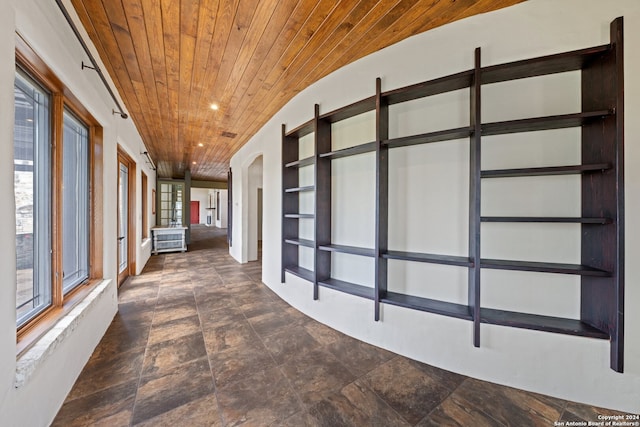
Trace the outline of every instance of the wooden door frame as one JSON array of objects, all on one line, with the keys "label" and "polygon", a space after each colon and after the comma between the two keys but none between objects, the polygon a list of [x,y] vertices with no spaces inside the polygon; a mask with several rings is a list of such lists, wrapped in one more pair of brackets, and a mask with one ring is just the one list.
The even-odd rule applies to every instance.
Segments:
[{"label": "wooden door frame", "polygon": [[[121,275],[119,271],[119,256],[116,257],[116,274],[119,288],[128,277],[136,274],[136,234],[135,230],[136,194],[136,163],[122,148],[118,143],[117,150],[117,163],[116,186],[118,192],[119,190],[120,163],[124,164],[128,169],[128,195],[127,199],[128,210],[127,219],[128,223],[127,232],[127,251],[128,265]],[[116,233],[115,237],[117,242],[119,231],[119,216],[116,211],[117,222]],[[119,244],[117,244],[117,254],[119,254]],[[116,206],[117,206],[120,198],[116,197],[117,201]]]}]

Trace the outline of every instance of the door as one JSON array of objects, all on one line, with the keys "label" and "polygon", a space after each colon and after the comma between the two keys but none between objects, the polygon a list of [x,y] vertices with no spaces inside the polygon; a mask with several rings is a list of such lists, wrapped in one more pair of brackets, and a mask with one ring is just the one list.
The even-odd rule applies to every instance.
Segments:
[{"label": "door", "polygon": [[190,204],[190,224],[199,224],[200,222],[200,217],[199,213],[200,213],[199,201],[191,201]]},{"label": "door", "polygon": [[122,284],[128,276],[135,273],[135,244],[133,236],[135,236],[134,229],[135,192],[134,188],[135,180],[135,164],[132,159],[119,149],[118,152],[117,221],[117,235],[118,287]]}]

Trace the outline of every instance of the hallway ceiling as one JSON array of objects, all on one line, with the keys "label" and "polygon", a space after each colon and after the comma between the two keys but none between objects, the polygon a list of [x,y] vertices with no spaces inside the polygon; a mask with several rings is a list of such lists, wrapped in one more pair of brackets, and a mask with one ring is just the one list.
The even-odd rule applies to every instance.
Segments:
[{"label": "hallway ceiling", "polygon": [[[301,90],[340,67],[413,35],[456,20],[519,3],[524,0],[189,0],[71,0],[73,5],[115,84],[157,167],[158,177],[179,178],[190,168],[193,179],[226,181],[226,174],[231,156],[285,104]],[[220,107],[216,112],[210,107],[214,103]]]}]

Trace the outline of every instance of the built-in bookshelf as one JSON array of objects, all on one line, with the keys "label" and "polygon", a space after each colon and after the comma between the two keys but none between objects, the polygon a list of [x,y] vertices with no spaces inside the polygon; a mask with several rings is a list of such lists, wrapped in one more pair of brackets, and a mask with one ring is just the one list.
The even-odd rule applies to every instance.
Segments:
[{"label": "built-in bookshelf", "polygon": [[[384,92],[381,79],[376,79],[376,95],[322,115],[318,104],[311,120],[290,131],[282,125],[282,201],[282,282],[286,282],[286,272],[313,283],[313,298],[318,299],[320,286],[373,300],[374,320],[381,320],[381,303],[473,321],[473,344],[479,347],[481,342],[481,323],[610,340],[611,346],[611,369],[623,371],[624,266],[624,221],[623,150],[624,134],[623,19],[619,18],[610,24],[610,44],[502,64],[482,67],[480,47],[474,53],[474,69]],[[469,159],[468,254],[460,256],[389,249],[389,151],[411,146],[468,139]],[[579,276],[580,280],[580,319],[557,317],[484,307],[481,303],[481,271],[490,269]],[[575,71],[580,73],[581,112],[493,122],[482,122],[482,86],[491,84]],[[332,241],[332,164],[333,160],[375,152],[375,244],[371,247],[346,246]],[[504,180],[520,177],[575,175],[580,179],[581,216],[537,216],[483,215],[481,211],[481,183],[485,180]],[[580,228],[581,262],[575,264],[486,258],[482,256],[480,242],[483,223],[573,224]],[[579,128],[581,133],[581,162],[575,164],[503,169],[482,169],[482,137],[557,129]],[[389,138],[390,106],[460,90],[469,90],[469,125],[396,138]],[[388,260],[415,263],[439,264],[464,269],[468,272],[468,301],[464,304],[456,303],[393,291],[388,288]],[[375,110],[375,139],[346,148],[332,150],[332,124]],[[375,270],[373,288],[332,277],[332,254],[345,254],[372,259]],[[300,156],[300,140],[311,135],[314,140],[314,155]],[[314,212],[300,212],[300,194],[314,194]],[[313,221],[313,238],[300,238],[301,221]],[[313,167],[313,184],[299,182],[300,169]],[[301,267],[299,260],[301,250],[311,251],[313,261]]]}]

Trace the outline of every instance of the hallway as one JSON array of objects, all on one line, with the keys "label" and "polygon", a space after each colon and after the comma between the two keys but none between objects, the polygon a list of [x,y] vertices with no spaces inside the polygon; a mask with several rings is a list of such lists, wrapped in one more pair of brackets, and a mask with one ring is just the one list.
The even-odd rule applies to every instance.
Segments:
[{"label": "hallway", "polygon": [[355,340],[314,321],[288,305],[261,283],[261,264],[257,262],[239,265],[229,256],[224,230],[194,226],[189,252],[153,256],[140,276],[130,278],[120,290],[118,313],[75,384],[52,425],[59,426],[215,426],[240,425],[263,426],[450,426],[553,425],[553,421],[597,421],[597,416],[616,413],[479,381],[422,364]]}]

